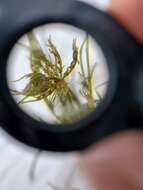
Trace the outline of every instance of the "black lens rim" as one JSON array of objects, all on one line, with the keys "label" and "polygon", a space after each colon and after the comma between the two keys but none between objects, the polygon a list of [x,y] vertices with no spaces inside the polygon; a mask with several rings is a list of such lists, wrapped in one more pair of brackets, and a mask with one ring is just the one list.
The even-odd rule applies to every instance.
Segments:
[{"label": "black lens rim", "polygon": [[[117,69],[117,62],[113,54],[112,47],[108,39],[108,34],[105,33],[103,25],[106,23],[110,26],[115,24],[112,20],[107,14],[92,7],[84,3],[76,1],[72,1],[67,3],[66,0],[62,0],[63,6],[65,2],[65,8],[58,6],[62,9],[56,13],[56,10],[48,14],[43,14],[44,10],[48,12],[48,8],[46,9],[44,8],[45,6],[50,7],[51,3],[54,8],[54,1],[36,1],[39,6],[39,14],[35,20],[34,16],[30,12],[22,22],[12,27],[11,28],[7,26],[7,32],[3,35],[4,39],[8,38],[0,47],[0,52],[2,55],[1,60],[0,71],[1,73],[0,78],[1,82],[0,87],[2,89],[0,92],[1,107],[0,108],[2,114],[0,124],[1,122],[2,126],[6,131],[17,139],[31,146],[42,149],[47,150],[62,151],[77,150],[83,148],[97,140],[98,132],[98,122],[101,118],[103,113],[108,111],[108,107],[112,101],[116,90],[118,74]],[[103,101],[100,106],[87,117],[82,119],[82,120],[73,124],[64,125],[60,127],[60,129],[58,125],[51,125],[39,122],[31,118],[17,107],[10,93],[7,82],[6,73],[6,67],[9,54],[13,46],[22,35],[35,27],[52,22],[57,22],[70,24],[85,30],[94,37],[101,47],[107,60],[110,76],[111,83],[109,83],[106,95]],[[28,9],[34,9],[34,7],[29,7],[32,3],[26,2]],[[16,15],[6,13],[14,19]],[[30,0],[31,1],[34,5],[34,0]],[[21,15],[22,17],[23,10],[21,10]],[[16,3],[19,0],[15,0]]]}]

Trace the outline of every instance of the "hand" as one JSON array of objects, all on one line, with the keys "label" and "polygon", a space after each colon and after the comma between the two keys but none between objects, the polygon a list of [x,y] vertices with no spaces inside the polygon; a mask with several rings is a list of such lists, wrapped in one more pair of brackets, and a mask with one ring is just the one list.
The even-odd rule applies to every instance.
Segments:
[{"label": "hand", "polygon": [[[88,182],[91,189],[96,190],[143,190],[143,131],[127,131],[129,132],[120,133],[105,139],[97,144],[92,146],[87,150],[86,150],[79,155],[78,163],[82,174]],[[143,0],[112,0],[109,6],[107,11],[125,27],[139,42],[143,44]]]}]

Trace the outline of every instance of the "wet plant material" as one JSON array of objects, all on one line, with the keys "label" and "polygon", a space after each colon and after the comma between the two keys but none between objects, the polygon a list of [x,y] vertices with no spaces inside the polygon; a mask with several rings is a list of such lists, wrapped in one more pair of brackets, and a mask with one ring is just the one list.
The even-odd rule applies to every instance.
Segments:
[{"label": "wet plant material", "polygon": [[[84,116],[93,110],[102,101],[102,97],[97,88],[103,85],[107,85],[107,82],[104,83],[98,86],[94,87],[93,82],[96,74],[96,70],[97,64],[91,64],[90,56],[90,49],[91,37],[87,34],[85,34],[85,38],[80,46],[75,37],[71,45],[72,51],[72,59],[68,66],[63,63],[62,57],[59,52],[51,36],[47,39],[46,46],[48,50],[49,54],[45,54],[45,52],[42,48],[34,32],[27,33],[28,45],[18,42],[18,45],[28,51],[29,55],[28,59],[29,59],[30,72],[15,81],[11,82],[17,83],[25,79],[28,81],[24,88],[22,90],[12,89],[11,91],[12,95],[21,97],[21,100],[16,104],[21,105],[41,101],[47,106],[47,111],[50,111],[54,118],[53,123],[63,124],[79,120]],[[29,176],[32,181],[35,179],[36,175],[37,164],[39,159],[41,155],[41,151],[39,149],[34,156],[30,169]],[[74,76],[78,69],[79,85],[75,84],[71,85],[70,79]],[[60,190],[55,185],[48,183],[52,190]],[[36,119],[43,121],[39,115],[37,115]],[[79,95],[81,96],[84,101],[80,101]],[[76,90],[73,88],[75,86]],[[78,91],[78,93],[75,92]]]},{"label": "wet plant material", "polygon": [[[49,53],[48,55],[45,54],[43,49],[41,48],[40,44],[33,31],[27,34],[29,46],[24,45],[19,42],[19,45],[24,48],[29,52],[29,60],[30,72],[23,76],[19,79],[12,82],[19,82],[25,78],[29,81],[22,90],[18,91],[15,89],[12,90],[12,95],[22,97],[18,104],[20,105],[39,101],[43,101],[47,107],[54,117],[53,123],[61,124],[73,122],[79,120],[84,116],[90,112],[99,104],[102,99],[102,97],[98,91],[98,87],[94,88],[93,82],[96,72],[96,62],[91,68],[90,51],[90,41],[92,40],[87,33],[83,42],[80,48],[76,39],[74,38],[71,46],[72,50],[72,59],[68,66],[64,64],[61,56],[56,46],[53,42],[53,40],[50,35],[46,43],[46,47]],[[71,82],[69,82],[69,78],[74,76],[74,71],[78,68],[78,74],[80,79],[78,85],[76,84],[71,85]],[[80,99],[76,92],[77,90],[84,101],[81,101],[81,97]],[[86,62],[83,58],[83,53],[87,54],[86,55]],[[39,115],[36,119],[42,120]],[[77,87],[79,89],[73,89]]]}]

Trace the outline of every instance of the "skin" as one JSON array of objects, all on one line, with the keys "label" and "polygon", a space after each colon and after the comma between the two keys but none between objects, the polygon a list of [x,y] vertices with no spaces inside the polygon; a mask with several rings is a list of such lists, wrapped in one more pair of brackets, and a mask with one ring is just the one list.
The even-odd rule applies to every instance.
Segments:
[{"label": "skin", "polygon": [[114,18],[118,21],[134,36],[139,42],[143,44],[143,0],[111,0],[109,7],[107,9],[108,13],[114,16]]},{"label": "skin", "polygon": [[[81,171],[81,175],[85,178],[89,185],[89,189],[96,190],[143,190],[143,132],[138,130],[138,131],[131,130],[133,131],[128,131],[121,133],[115,135],[107,138],[101,141],[95,145],[93,145],[86,150],[82,152],[78,155],[78,165]],[[119,22],[135,37],[137,41],[143,44],[143,0],[112,0],[107,10],[115,19]]]}]

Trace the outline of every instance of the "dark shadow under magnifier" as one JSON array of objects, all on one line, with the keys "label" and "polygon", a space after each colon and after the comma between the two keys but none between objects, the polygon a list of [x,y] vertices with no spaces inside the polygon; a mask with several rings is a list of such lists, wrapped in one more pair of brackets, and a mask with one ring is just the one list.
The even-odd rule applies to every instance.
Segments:
[{"label": "dark shadow under magnifier", "polygon": [[[0,4],[4,13],[0,19],[2,30],[0,36],[0,52],[1,56],[0,73],[0,122],[3,128],[14,137],[24,143],[40,149],[58,151],[80,150],[106,136],[124,129],[140,127],[142,123],[142,115],[139,108],[139,101],[135,94],[134,81],[138,81],[136,73],[140,70],[139,66],[134,67],[134,62],[136,57],[141,60],[142,46],[138,44],[127,32],[108,15],[86,4],[80,2],[63,0],[59,1],[48,0],[21,2],[15,0],[12,2],[6,1]],[[132,53],[134,49],[135,54]]]}]

